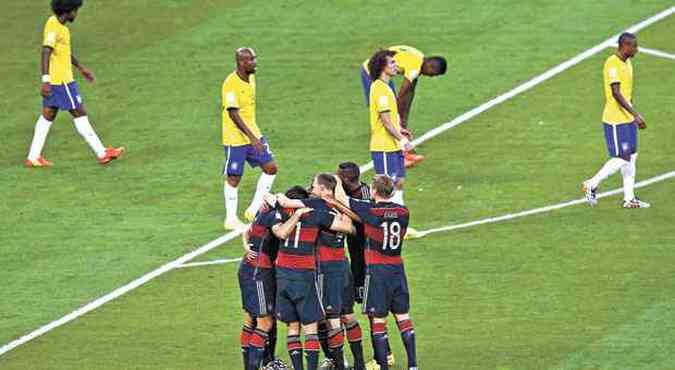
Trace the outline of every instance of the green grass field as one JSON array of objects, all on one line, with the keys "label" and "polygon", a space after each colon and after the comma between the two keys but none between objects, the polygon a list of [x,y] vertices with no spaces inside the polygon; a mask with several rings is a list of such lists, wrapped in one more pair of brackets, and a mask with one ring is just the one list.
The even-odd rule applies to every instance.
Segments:
[{"label": "green grass field", "polygon": [[[436,0],[403,3],[350,1],[341,2],[188,0],[88,1],[71,29],[76,55],[99,77],[96,86],[79,81],[93,123],[105,144],[128,145],[127,157],[101,169],[65,113],[60,115],[50,134],[44,154],[57,165],[49,170],[27,170],[22,165],[39,111],[39,50],[42,26],[49,12],[47,0],[6,4],[0,48],[7,51],[0,64],[4,148],[0,161],[1,212],[0,235],[0,346],[7,343],[222,235],[222,148],[220,144],[220,85],[233,66],[233,49],[246,44],[258,50],[258,120],[272,147],[281,169],[274,190],[305,183],[318,171],[332,170],[340,160],[368,162],[368,121],[358,74],[359,64],[378,47],[403,43],[449,58],[449,74],[420,82],[410,124],[418,135],[500,94],[630,26],[673,5],[670,0],[449,2]],[[405,251],[421,369],[675,369],[675,284],[674,179],[637,190],[653,207],[647,210],[625,211],[619,207],[620,196],[602,199],[598,208],[578,206],[516,220],[432,235],[408,243]],[[607,160],[600,122],[602,106],[601,69],[608,49],[529,91],[421,145],[427,160],[408,174],[406,198],[416,228],[426,229],[579,199],[579,184]],[[238,338],[241,316],[236,263],[174,270],[86,315],[0,357],[0,369],[240,369]],[[636,80],[635,102],[650,127],[641,133],[637,181],[674,170],[672,141],[675,137],[675,61],[641,54],[634,61]],[[640,45],[675,54],[675,15],[639,32]],[[239,257],[242,251],[237,238],[198,260]],[[240,189],[245,205],[254,190],[257,172],[248,169]],[[405,357],[394,326],[389,327],[400,370]],[[620,187],[619,176],[605,182],[602,191]],[[277,354],[286,359],[282,330]]]}]

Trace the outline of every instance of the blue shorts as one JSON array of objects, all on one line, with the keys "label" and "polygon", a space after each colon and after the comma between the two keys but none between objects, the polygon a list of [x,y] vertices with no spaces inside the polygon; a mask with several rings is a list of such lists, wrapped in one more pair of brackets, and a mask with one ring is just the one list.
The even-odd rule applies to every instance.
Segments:
[{"label": "blue shorts", "polygon": [[353,313],[354,298],[354,287],[349,264],[346,260],[343,262],[337,262],[332,264],[340,268],[322,269],[323,272],[318,275],[318,283],[323,305],[328,319],[337,318],[341,315],[349,314]]},{"label": "blue shorts", "polygon": [[263,317],[274,314],[276,289],[276,282],[273,269],[256,268],[245,262],[242,262],[238,273],[243,309],[253,317]]},{"label": "blue shorts", "polygon": [[371,156],[374,164],[375,173],[379,175],[383,174],[389,176],[395,182],[399,179],[405,179],[406,173],[404,156],[402,151],[398,151],[394,152],[371,152]]},{"label": "blue shorts", "polygon": [[276,272],[277,281],[276,308],[276,318],[285,323],[298,322],[305,325],[317,322],[325,318],[325,313],[321,302],[315,271],[298,272],[283,268],[277,267]]},{"label": "blue shorts", "polygon": [[255,167],[264,165],[274,160],[273,155],[265,138],[263,136],[260,140],[265,145],[265,150],[261,153],[257,151],[253,145],[249,144],[237,146],[224,146],[224,149],[226,157],[226,162],[224,166],[223,173],[229,176],[242,176],[244,171],[244,162],[248,162],[251,167]]},{"label": "blue shorts", "polygon": [[637,153],[638,148],[637,129],[637,125],[634,121],[630,123],[614,125],[604,123],[604,130],[607,147],[610,157],[615,157],[628,158],[632,154]]},{"label": "blue shorts", "polygon": [[79,92],[78,85],[75,81],[68,84],[51,85],[51,94],[48,98],[43,98],[43,107],[57,108],[60,110],[75,110],[80,108],[82,104],[82,98]]},{"label": "blue shorts", "polygon": [[[363,68],[363,64],[360,69],[360,72],[363,89],[365,98],[366,106],[369,106],[369,102],[370,88],[372,82],[368,73],[364,67]],[[394,82],[390,78],[389,85],[390,87],[394,93],[395,95],[396,93],[395,86]]]},{"label": "blue shorts", "polygon": [[406,275],[403,271],[395,273],[377,271],[366,274],[363,309],[363,313],[372,316],[380,318],[388,316],[389,312],[395,314],[404,314],[409,312],[410,308],[410,298]]}]

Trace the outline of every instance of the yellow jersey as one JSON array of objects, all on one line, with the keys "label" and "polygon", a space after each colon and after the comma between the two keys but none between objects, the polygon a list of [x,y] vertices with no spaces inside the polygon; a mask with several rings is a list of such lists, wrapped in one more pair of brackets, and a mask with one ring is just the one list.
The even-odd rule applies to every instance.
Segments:
[{"label": "yellow jersey", "polygon": [[386,129],[380,117],[380,113],[385,112],[389,112],[392,123],[397,130],[401,129],[397,105],[396,98],[391,88],[382,79],[377,79],[371,84],[370,91],[370,121],[371,131],[370,150],[381,152],[393,152],[401,150],[398,139],[390,134]]},{"label": "yellow jersey", "polygon": [[52,48],[52,51],[49,62],[49,69],[50,83],[54,85],[67,84],[74,81],[72,69],[71,50],[71,41],[70,32],[68,28],[58,20],[57,16],[50,16],[46,23],[43,34],[43,45]]},{"label": "yellow jersey", "polygon": [[244,123],[256,138],[261,138],[262,135],[256,123],[256,94],[255,76],[251,74],[248,82],[242,80],[235,70],[225,80],[222,86],[222,104],[223,108],[222,115],[222,137],[224,145],[235,146],[250,144],[249,138],[240,130],[229,116],[228,109],[233,108],[237,108]]},{"label": "yellow jersey", "polygon": [[[411,82],[419,77],[424,59],[424,54],[419,50],[409,46],[401,45],[397,46],[393,46],[386,49],[396,52],[397,53],[393,57],[398,67],[398,74],[402,75]],[[368,68],[369,59],[363,63],[365,71],[369,73]]]},{"label": "yellow jersey", "polygon": [[606,99],[603,114],[603,122],[614,125],[620,124],[629,123],[634,121],[634,116],[620,105],[613,96],[611,85],[619,82],[621,95],[626,99],[629,104],[632,104],[633,76],[633,69],[630,59],[624,61],[616,55],[612,55],[605,62],[603,71],[604,89]]}]

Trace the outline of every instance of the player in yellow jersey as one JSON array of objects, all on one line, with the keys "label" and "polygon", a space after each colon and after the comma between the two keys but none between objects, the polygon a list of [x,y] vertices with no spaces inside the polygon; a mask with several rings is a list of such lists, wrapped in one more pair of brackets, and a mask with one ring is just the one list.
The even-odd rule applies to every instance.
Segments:
[{"label": "player in yellow jersey", "polygon": [[610,159],[604,165],[597,174],[582,184],[582,188],[590,205],[593,206],[597,204],[597,188],[603,180],[620,170],[623,176],[624,208],[648,208],[650,204],[641,200],[635,196],[634,192],[637,152],[638,148],[637,129],[645,129],[646,125],[643,117],[635,109],[632,102],[633,86],[633,69],[630,59],[638,53],[638,44],[636,36],[630,33],[623,33],[619,38],[617,51],[606,60],[603,71],[603,78],[605,97],[605,105],[603,116],[605,137]]},{"label": "player in yellow jersey", "polygon": [[[447,62],[445,58],[440,56],[433,56],[427,57],[420,51],[414,47],[403,45],[389,47],[387,50],[394,52],[393,56],[398,68],[398,74],[403,76],[402,84],[396,99],[400,117],[401,125],[404,129],[409,130],[408,119],[419,77],[424,76],[432,77],[445,74],[447,67]],[[369,103],[370,86],[371,82],[368,70],[369,59],[362,64],[361,73],[361,78],[367,106]],[[423,160],[424,156],[411,152],[405,152],[405,163],[406,167],[410,167]],[[395,93],[395,83],[390,78],[389,85]]]},{"label": "player in yellow jersey", "polygon": [[226,215],[224,226],[227,230],[242,229],[246,226],[240,221],[237,215],[238,199],[238,186],[243,175],[245,161],[252,167],[260,166],[262,170],[253,199],[245,214],[247,220],[252,221],[262,204],[264,195],[270,192],[278,169],[268,144],[257,125],[256,120],[256,95],[255,74],[257,66],[255,50],[243,46],[235,51],[236,70],[229,74],[222,85],[222,138],[226,156],[226,162],[224,168],[226,179],[224,183],[224,192]]},{"label": "player in yellow jersey", "polygon": [[114,148],[110,147],[106,149],[101,142],[90,123],[81,96],[78,91],[78,86],[73,77],[72,66],[74,65],[89,82],[94,82],[95,78],[91,71],[84,67],[71,52],[71,34],[66,24],[75,21],[79,9],[83,4],[82,0],[52,0],[51,5],[54,15],[49,18],[44,29],[42,54],[41,58],[42,78],[41,94],[43,98],[43,110],[35,126],[34,134],[30,149],[25,163],[26,167],[48,167],[53,165],[41,155],[49,130],[59,110],[68,110],[74,118],[74,124],[78,132],[85,140],[97,157],[100,164],[105,165],[122,155],[125,147]]}]

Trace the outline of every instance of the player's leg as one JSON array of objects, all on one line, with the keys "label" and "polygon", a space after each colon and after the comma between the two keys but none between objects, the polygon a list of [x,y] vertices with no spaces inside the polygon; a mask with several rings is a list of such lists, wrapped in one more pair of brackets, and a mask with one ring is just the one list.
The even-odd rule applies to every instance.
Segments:
[{"label": "player's leg", "polygon": [[354,316],[354,311],[355,295],[354,284],[351,271],[348,267],[349,263],[345,262],[346,267],[345,272],[346,283],[343,289],[343,302],[340,319],[346,335],[354,361],[354,370],[365,370],[365,365],[362,343],[362,331],[358,322]]},{"label": "player's leg", "polygon": [[248,360],[248,370],[257,370],[262,366],[265,355],[267,343],[269,339],[269,332],[271,331],[274,321],[271,315],[256,318],[256,327],[250,338]]},{"label": "player's leg", "polygon": [[244,172],[244,166],[246,159],[249,145],[241,146],[225,146],[224,148],[226,159],[223,172],[226,177],[224,184],[224,199],[226,215],[224,222],[224,228],[227,230],[237,230],[245,228],[245,224],[239,220],[237,215],[238,207],[238,187]]},{"label": "player's leg", "polygon": [[249,313],[245,311],[244,314],[244,321],[240,335],[240,339],[241,351],[243,359],[244,370],[248,370],[249,356],[249,348],[251,336],[253,333],[255,325],[254,319],[252,317]]},{"label": "player's leg", "polygon": [[380,370],[388,370],[388,360],[387,356],[389,344],[388,343],[388,338],[386,324],[386,315],[382,317],[372,317],[372,326],[371,328],[374,345],[374,350],[377,363],[380,365]]},{"label": "player's leg", "polygon": [[[389,365],[389,355],[391,351],[388,340],[386,328],[386,318],[389,312],[389,302],[391,294],[388,290],[387,278],[379,276],[378,274],[371,273],[366,275],[365,284],[363,309],[363,313],[369,316],[371,338],[376,362],[382,369],[386,369]],[[369,364],[369,368],[373,365]]]},{"label": "player's leg", "polygon": [[621,169],[623,180],[624,199],[623,206],[625,208],[649,208],[650,204],[639,199],[634,192],[636,172],[637,148],[637,125],[633,123],[622,128],[622,142],[625,144],[621,147],[626,151],[626,155],[628,163],[623,167]]},{"label": "player's leg", "polygon": [[405,169],[403,155],[401,151],[395,152],[371,152],[371,156],[373,160],[375,173],[378,175],[385,175],[391,178],[395,184],[396,189],[391,199],[392,202],[402,205],[404,205],[403,194],[403,189],[404,179],[406,174]]},{"label": "player's leg", "polygon": [[583,182],[582,188],[590,205],[593,205],[597,204],[597,198],[596,193],[599,186],[604,180],[621,169],[627,162],[627,160],[621,157],[621,147],[619,142],[617,125],[611,125],[604,123],[604,134],[608,152],[610,158],[596,174],[591,178]]},{"label": "player's leg", "polygon": [[409,292],[407,280],[405,274],[401,274],[397,278],[393,278],[388,282],[392,291],[391,310],[394,314],[404,347],[406,351],[408,362],[408,369],[412,370],[416,368],[417,364],[416,355],[416,341],[414,328],[409,316],[410,304]]},{"label": "player's leg", "polygon": [[267,364],[275,360],[276,353],[277,335],[277,320],[273,318],[273,323],[272,328],[269,333],[268,343],[266,348],[264,364]]},{"label": "player's leg", "polygon": [[123,155],[125,148],[123,147],[112,148],[114,147],[105,148],[92,126],[89,120],[88,115],[79,93],[77,83],[73,82],[64,86],[69,99],[73,108],[69,110],[73,118],[74,124],[77,131],[87,143],[95,154],[100,164],[105,165]]},{"label": "player's leg", "polygon": [[321,300],[321,296],[317,281],[313,275],[308,275],[308,279],[297,285],[296,296],[296,307],[305,337],[304,347],[307,359],[307,366],[308,370],[317,370],[319,361],[320,344],[318,336],[318,322],[325,318],[325,312]]},{"label": "player's leg", "polygon": [[328,338],[330,329],[330,325],[327,320],[321,320],[318,324],[318,336],[322,352],[323,352],[325,359],[319,367],[321,369],[332,369],[334,361],[330,348],[328,341]]},{"label": "player's leg", "polygon": [[290,359],[294,370],[304,370],[303,355],[303,346],[300,337],[300,323],[297,321],[288,323],[287,338],[287,346]]},{"label": "player's leg", "polygon": [[47,160],[42,156],[42,152],[50,129],[58,113],[58,107],[45,106],[34,128],[34,133],[28,155],[25,163],[27,167],[48,167],[53,164]]},{"label": "player's leg", "polygon": [[346,314],[340,317],[345,328],[346,334],[354,360],[354,370],[365,370],[365,363],[362,342],[362,329],[353,314]]},{"label": "player's leg", "polygon": [[248,153],[247,161],[252,167],[261,166],[262,172],[258,180],[254,196],[249,206],[244,213],[247,220],[252,222],[255,218],[255,216],[262,204],[264,196],[269,193],[271,189],[278,171],[278,167],[268,144],[264,137],[260,139],[265,148],[263,152],[257,152],[254,147],[253,150]]}]

